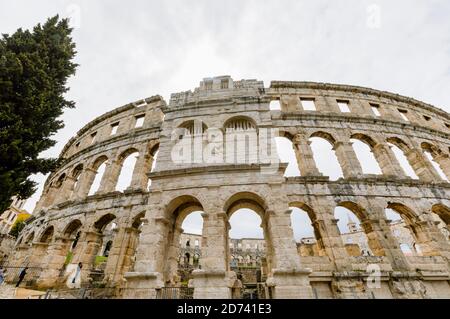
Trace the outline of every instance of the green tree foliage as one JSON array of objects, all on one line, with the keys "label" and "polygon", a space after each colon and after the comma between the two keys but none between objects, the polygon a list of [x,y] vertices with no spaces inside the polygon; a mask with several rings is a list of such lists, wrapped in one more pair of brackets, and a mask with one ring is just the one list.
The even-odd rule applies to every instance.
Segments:
[{"label": "green tree foliage", "polygon": [[65,108],[74,108],[74,102],[66,100],[64,95],[68,90],[66,84],[69,77],[75,73],[77,65],[72,61],[76,53],[74,44],[70,36],[72,31],[67,20],[56,16],[47,20],[45,24],[35,26],[32,31],[19,29],[12,35],[3,34],[0,40],[0,212],[4,211],[10,205],[12,196],[15,195],[22,199],[30,197],[36,191],[36,183],[29,179],[30,175],[38,173],[46,174],[57,167],[59,161],[49,158],[40,158],[39,154],[57,143],[50,137],[64,126],[62,121],[58,119]]},{"label": "green tree foliage", "polygon": [[25,226],[25,221],[23,220],[21,221],[19,221],[14,224],[9,233],[9,235],[14,236],[12,237],[18,238],[18,237],[20,233],[23,229]]}]

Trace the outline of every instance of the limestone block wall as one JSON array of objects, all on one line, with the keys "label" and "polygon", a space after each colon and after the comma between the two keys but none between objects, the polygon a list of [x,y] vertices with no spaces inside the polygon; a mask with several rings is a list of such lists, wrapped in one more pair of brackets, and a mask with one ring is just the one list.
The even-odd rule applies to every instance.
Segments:
[{"label": "limestone block wall", "polygon": [[[446,177],[450,179],[450,115],[438,108],[416,100],[387,92],[352,86],[305,82],[274,82],[267,88],[258,80],[235,81],[226,76],[203,80],[196,90],[173,94],[169,103],[157,96],[123,106],[101,116],[85,126],[70,140],[61,153],[62,164],[47,180],[40,200],[16,244],[16,253],[10,256],[10,263],[35,263],[45,269],[36,281],[43,288],[57,285],[64,258],[75,240],[72,263],[83,262],[82,281],[89,285],[89,272],[101,246],[104,228],[112,221],[118,225],[105,270],[104,280],[107,284],[126,288],[121,297],[153,298],[159,288],[177,284],[176,274],[183,220],[192,211],[203,211],[202,268],[193,271],[194,298],[212,297],[229,298],[236,279],[230,268],[229,217],[240,208],[252,209],[261,217],[265,243],[267,270],[267,288],[275,298],[436,298],[448,295],[450,250],[448,238],[438,227],[435,215],[450,228],[450,184],[440,176],[424,152],[429,152]],[[360,221],[373,256],[349,256],[333,213],[336,207],[344,207],[352,211]],[[320,252],[317,256],[301,256],[294,240],[290,217],[290,207],[297,207],[308,213],[312,223]],[[332,145],[344,177],[334,182],[320,173],[314,159],[309,141],[311,137],[322,137]],[[400,214],[423,250],[423,256],[404,256],[384,214],[387,207]],[[288,138],[292,143],[301,177],[284,177],[287,163],[278,163],[273,134]],[[382,171],[381,175],[364,175],[350,139],[358,139],[369,146]],[[129,189],[117,192],[115,188],[125,158],[139,152]],[[388,143],[398,146],[417,175],[417,180],[407,177]],[[243,160],[226,160],[230,141],[244,145],[238,152],[245,155]],[[104,162],[106,166],[97,193],[88,194],[98,170]],[[185,140],[196,150],[200,147],[203,151],[189,155],[190,161],[176,161],[186,149]],[[305,110],[302,101],[314,101],[316,111]],[[281,110],[274,111],[269,108],[272,101],[280,101]],[[338,106],[344,102],[351,112],[342,112]],[[141,128],[135,126],[140,116],[146,117]],[[156,167],[152,169],[157,151]]]}]

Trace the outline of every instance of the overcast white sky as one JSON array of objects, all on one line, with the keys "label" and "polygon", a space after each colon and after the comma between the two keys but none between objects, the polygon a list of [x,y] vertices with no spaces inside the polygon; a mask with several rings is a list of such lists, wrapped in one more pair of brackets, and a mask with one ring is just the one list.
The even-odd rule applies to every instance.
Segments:
[{"label": "overcast white sky", "polygon": [[[168,101],[170,93],[192,89],[205,77],[228,74],[235,79],[257,78],[269,86],[271,80],[317,81],[361,85],[411,96],[449,111],[450,99],[450,2],[446,0],[407,0],[385,1],[344,0],[324,1],[197,1],[46,1],[0,0],[0,33],[13,33],[18,27],[29,28],[53,15],[70,16],[75,27],[73,34],[78,53],[76,61],[80,66],[70,82],[71,91],[67,96],[76,101],[76,109],[66,111],[63,116],[66,126],[54,136],[58,144],[43,155],[57,156],[66,142],[86,123],[109,110],[135,100],[159,94]],[[36,176],[41,186],[38,191],[25,205],[30,212],[41,194],[44,177]]]}]

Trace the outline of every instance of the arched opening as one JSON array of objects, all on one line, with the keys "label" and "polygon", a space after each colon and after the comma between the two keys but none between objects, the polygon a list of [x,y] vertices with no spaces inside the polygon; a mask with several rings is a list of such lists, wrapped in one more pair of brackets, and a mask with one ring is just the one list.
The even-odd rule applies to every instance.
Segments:
[{"label": "arched opening", "polygon": [[372,149],[376,144],[370,137],[360,134],[354,134],[350,140],[352,142],[352,146],[361,166],[362,170],[364,174],[370,174],[381,175],[382,171],[377,160],[376,159],[372,150]]},{"label": "arched opening", "polygon": [[[99,240],[98,245],[96,251],[93,252],[95,257],[92,267],[94,269],[97,271],[104,271],[108,258],[108,256],[103,255],[106,250],[108,242],[111,242],[110,247],[114,244],[114,239],[116,234],[117,224],[113,222],[116,218],[115,215],[108,213],[99,218],[94,224],[95,231],[99,234]],[[109,256],[109,249],[108,254]]]},{"label": "arched opening", "polygon": [[321,132],[316,133],[312,134],[309,140],[311,143],[311,148],[313,152],[313,157],[317,167],[322,174],[329,177],[333,181],[343,177],[343,172],[335,152],[333,148],[334,148],[335,140],[330,134]]},{"label": "arched opening", "polygon": [[72,221],[67,225],[63,231],[63,237],[69,242],[63,248],[63,253],[65,253],[66,257],[64,264],[64,266],[68,265],[72,260],[73,259],[74,251],[77,246],[81,233],[80,228],[81,230],[82,225],[81,221],[77,219]]},{"label": "arched opening", "polygon": [[321,236],[317,227],[314,223],[316,217],[312,209],[308,206],[302,203],[291,203],[290,208],[292,210],[291,217],[291,223],[298,252],[302,257],[315,256],[324,256],[325,253]]},{"label": "arched opening", "polygon": [[48,244],[52,241],[54,232],[54,228],[53,226],[49,226],[42,234],[39,240],[40,243],[44,243]]},{"label": "arched opening", "polygon": [[96,160],[93,165],[92,168],[96,171],[95,176],[89,190],[88,195],[94,195],[99,189],[101,185],[101,181],[105,172],[108,160],[106,156],[102,156]]},{"label": "arched opening", "polygon": [[[157,159],[159,152],[159,144],[157,144],[153,146],[150,152],[150,160],[151,162],[149,163],[150,168],[150,172],[154,172],[156,170],[157,164]],[[151,186],[152,182],[151,179],[148,179],[147,184],[147,190],[149,190]]]},{"label": "arched opening", "polygon": [[176,142],[176,147],[173,148],[171,155],[173,160],[177,163],[187,164],[202,163],[203,159],[203,152],[206,142],[205,135],[208,128],[205,123],[199,120],[191,120],[183,123],[172,133],[172,140]]},{"label": "arched opening", "polygon": [[404,173],[408,176],[413,179],[419,179],[419,178],[416,174],[416,173],[408,159],[406,155],[406,153],[408,149],[408,147],[404,142],[397,138],[388,138],[387,141],[389,146],[392,150]]},{"label": "arched opening", "polygon": [[226,163],[231,164],[252,164],[258,162],[258,131],[256,125],[252,119],[245,117],[236,117],[231,119],[230,119],[225,123],[224,128],[225,133],[224,140],[225,155]]},{"label": "arched opening", "polygon": [[145,221],[145,211],[139,213],[132,219],[128,234],[129,234],[128,238],[128,242],[123,242],[122,245],[127,248],[123,250],[125,251],[124,256],[123,265],[121,268],[120,273],[123,274],[127,272],[132,270],[135,264],[136,260],[137,247],[141,238],[141,231],[144,225]]},{"label": "arched opening", "polygon": [[[182,231],[180,238],[181,250],[180,248],[179,266],[182,271],[190,273],[182,274],[181,276],[184,280],[181,281],[184,282],[189,278],[191,273],[193,269],[201,268],[201,244],[203,224],[203,219],[201,211],[194,211],[185,217],[181,225]],[[198,256],[195,258],[193,257]]]},{"label": "arched opening", "polygon": [[130,149],[120,155],[118,161],[121,166],[120,171],[115,189],[115,190],[119,191],[123,191],[130,187],[132,182],[133,174],[136,163],[139,156],[139,152],[134,149]]},{"label": "arched opening", "polygon": [[26,239],[24,243],[25,244],[31,244],[33,242],[35,234],[36,233],[32,232],[26,237]]},{"label": "arched opening", "polygon": [[437,159],[440,154],[443,152],[436,147],[428,143],[423,142],[421,145],[422,149],[426,158],[427,158],[441,178],[443,180],[449,183],[449,179],[446,175]]},{"label": "arched opening", "polygon": [[68,198],[71,198],[73,194],[73,193],[77,186],[82,172],[83,170],[83,166],[81,163],[74,168],[72,172],[73,184],[70,190],[70,194]]},{"label": "arched opening", "polygon": [[66,177],[66,175],[64,172],[63,175],[62,173],[56,181],[55,180],[54,187],[56,188],[60,188],[62,185]]},{"label": "arched opening", "polygon": [[[337,225],[346,250],[349,256],[357,257],[358,256],[368,256],[379,255],[377,247],[375,243],[376,239],[369,225],[367,223],[365,228],[360,221],[366,217],[363,211],[357,204],[350,202],[342,202],[334,209],[334,216],[337,221]],[[372,242],[369,239],[371,236]]]},{"label": "arched opening", "polygon": [[286,169],[284,176],[289,177],[301,176],[301,175],[292,141],[286,137],[276,137],[275,140],[278,154],[279,158],[282,163],[288,163],[288,167]]},{"label": "arched opening", "polygon": [[[190,238],[201,239],[203,220],[202,215],[203,211],[203,207],[199,201],[194,197],[189,195],[185,195],[176,198],[167,205],[166,211],[167,217],[170,221],[167,239],[167,246],[164,258],[165,262],[164,279],[166,286],[186,286],[192,277],[192,272],[194,269],[192,256],[197,253],[200,257],[200,249],[196,249],[190,245],[184,245],[184,243],[194,241]],[[189,260],[186,259],[186,253],[189,253]],[[201,265],[201,258],[199,261],[199,268]]]},{"label": "arched opening", "polygon": [[259,293],[257,287],[265,282],[271,270],[271,259],[272,261],[271,245],[269,234],[264,216],[266,210],[266,206],[263,200],[256,194],[243,192],[236,194],[229,199],[225,205],[225,211],[228,216],[229,225],[228,240],[229,245],[228,264],[229,268],[236,273],[237,278],[241,280],[243,289],[242,292],[244,298],[259,298]]},{"label": "arched opening", "polygon": [[270,102],[269,109],[272,111],[281,111],[281,105],[279,100],[274,100]]},{"label": "arched opening", "polygon": [[[389,203],[387,208],[392,210],[399,215],[404,222],[404,227],[408,229],[414,241],[414,245],[412,245],[417,255],[431,256],[439,254],[436,250],[432,241],[429,235],[427,227],[429,227],[429,224],[421,222],[418,218],[414,211],[405,205],[400,203]],[[396,217],[391,215],[391,219]]]},{"label": "arched opening", "polygon": [[[411,220],[407,218],[404,219],[401,214],[392,208],[386,208],[385,213],[388,220],[390,220],[390,227],[392,232],[394,236],[397,240],[403,253],[407,256],[417,255],[421,255],[420,247],[416,245],[416,241],[414,232],[412,226],[410,226]],[[400,206],[396,205],[389,205],[392,207],[399,209]],[[399,210],[402,211],[402,209]]]}]

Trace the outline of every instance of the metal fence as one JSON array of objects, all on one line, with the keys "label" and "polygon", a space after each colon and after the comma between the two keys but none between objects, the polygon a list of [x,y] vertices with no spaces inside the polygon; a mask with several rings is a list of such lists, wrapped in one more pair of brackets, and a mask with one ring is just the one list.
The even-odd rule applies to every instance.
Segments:
[{"label": "metal fence", "polygon": [[[4,281],[9,284],[14,285],[25,288],[32,287],[34,286],[42,271],[42,267],[20,266],[0,265],[0,269],[2,269]],[[21,280],[21,274],[25,269],[25,274]]]},{"label": "metal fence", "polygon": [[156,290],[156,299],[193,299],[194,289],[195,288],[187,287],[165,287]]}]

